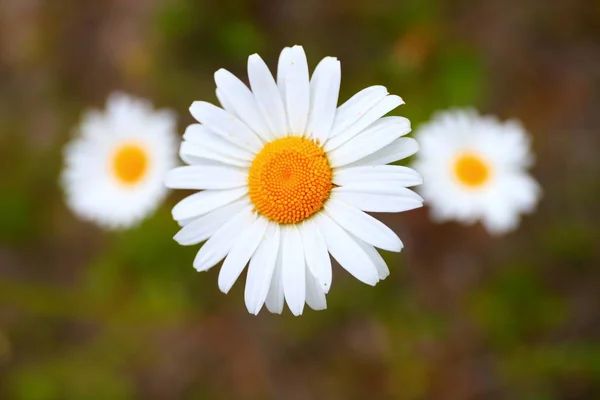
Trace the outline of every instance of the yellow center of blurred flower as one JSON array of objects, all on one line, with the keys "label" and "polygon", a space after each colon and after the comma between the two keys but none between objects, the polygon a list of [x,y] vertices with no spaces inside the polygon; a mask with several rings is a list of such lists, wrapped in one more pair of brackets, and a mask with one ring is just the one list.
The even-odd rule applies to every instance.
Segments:
[{"label": "yellow center of blurred flower", "polygon": [[141,145],[128,143],[120,146],[114,151],[112,161],[112,169],[118,181],[124,184],[131,185],[138,183],[145,175],[147,171],[149,162],[148,156],[146,151]]},{"label": "yellow center of blurred flower", "polygon": [[456,158],[454,165],[454,174],[460,183],[471,188],[477,188],[485,184],[488,180],[490,176],[490,169],[487,163],[480,157],[471,153],[465,153]]},{"label": "yellow center of blurred flower", "polygon": [[256,156],[250,168],[248,181],[250,198],[257,211],[264,216],[280,224],[295,224],[307,219],[322,208],[325,202],[329,198],[332,187],[332,172],[325,153],[319,145],[308,139],[297,137],[286,137],[268,143]]}]

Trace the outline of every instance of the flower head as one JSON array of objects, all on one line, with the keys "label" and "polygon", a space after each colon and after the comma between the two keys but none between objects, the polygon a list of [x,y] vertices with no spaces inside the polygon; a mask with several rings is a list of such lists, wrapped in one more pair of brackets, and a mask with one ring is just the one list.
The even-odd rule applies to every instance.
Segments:
[{"label": "flower head", "polygon": [[481,220],[490,233],[499,234],[513,229],[518,225],[520,214],[530,212],[534,209],[540,195],[540,189],[535,180],[527,173],[527,169],[532,163],[529,138],[522,126],[516,120],[502,123],[493,117],[481,116],[470,110],[453,110],[437,114],[432,121],[421,126],[415,134],[422,147],[414,166],[424,176],[424,183],[420,191],[431,209],[432,216],[437,220],[443,221],[453,219],[465,223],[472,223]]},{"label": "flower head", "polygon": [[166,178],[167,185],[172,188],[201,190],[178,203],[173,210],[173,216],[183,227],[174,237],[180,244],[191,245],[206,241],[193,262],[198,271],[206,271],[225,258],[219,274],[219,287],[226,294],[249,263],[244,297],[249,312],[257,314],[265,302],[269,311],[281,313],[285,301],[294,315],[302,314],[305,302],[313,309],[326,309],[325,294],[329,291],[332,279],[330,254],[348,271],[358,279],[372,286],[390,273],[376,247],[391,251],[401,251],[402,243],[393,231],[366,212],[399,212],[422,206],[422,199],[406,187],[421,184],[421,176],[409,168],[387,164],[414,154],[419,149],[415,140],[401,137],[410,132],[410,122],[404,117],[382,117],[403,103],[400,97],[389,94],[384,86],[372,86],[358,93],[338,108],[337,104],[341,77],[340,62],[329,56],[320,62],[310,78],[304,48],[295,46],[281,51],[276,81],[263,61],[256,53],[247,60],[250,88],[223,68],[215,73],[216,92],[222,108],[200,101],[194,102],[189,110],[200,123],[187,127],[180,151],[181,158],[191,165],[173,169]]},{"label": "flower head", "polygon": [[77,136],[65,147],[65,166],[61,179],[65,191],[67,203],[74,212],[83,219],[93,221],[106,228],[125,228],[134,225],[154,210],[165,196],[167,191],[163,183],[166,172],[176,165],[175,118],[170,112],[153,110],[150,104],[143,100],[137,99],[118,93],[109,96],[105,112],[91,111],[85,114]]}]

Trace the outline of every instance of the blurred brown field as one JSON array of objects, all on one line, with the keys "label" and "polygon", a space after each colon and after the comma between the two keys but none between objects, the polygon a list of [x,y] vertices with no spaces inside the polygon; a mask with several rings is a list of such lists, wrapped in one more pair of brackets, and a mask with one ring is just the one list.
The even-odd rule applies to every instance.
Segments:
[{"label": "blurred brown field", "polygon": [[[409,0],[405,1],[307,0],[145,0],[0,0],[0,399],[258,399],[591,400],[600,398],[600,101],[600,2],[591,0]],[[179,133],[193,120],[187,110],[193,100],[215,101],[213,74],[221,66],[245,78],[246,57],[258,51],[273,69],[283,46],[302,43],[312,68],[325,55],[337,56],[342,62],[342,101],[367,85],[382,84],[407,102],[395,113],[409,117],[415,128],[439,109],[468,105],[503,118],[519,118],[531,134],[537,162],[532,172],[545,192],[536,213],[523,219],[519,230],[499,238],[490,237],[480,225],[432,224],[425,209],[382,217],[404,240],[405,248],[401,254],[385,253],[392,275],[374,288],[363,285],[336,266],[327,310],[294,317],[290,314],[250,316],[244,307],[242,281],[226,297],[217,289],[217,267],[206,273],[196,273],[191,264],[198,247],[181,247],[171,239],[178,229],[169,210],[185,193],[175,191],[155,214],[133,230],[111,233],[76,219],[65,206],[58,179],[62,166],[62,150],[86,108],[102,108],[109,93],[119,90],[150,99],[157,107],[172,108],[178,115]]]}]

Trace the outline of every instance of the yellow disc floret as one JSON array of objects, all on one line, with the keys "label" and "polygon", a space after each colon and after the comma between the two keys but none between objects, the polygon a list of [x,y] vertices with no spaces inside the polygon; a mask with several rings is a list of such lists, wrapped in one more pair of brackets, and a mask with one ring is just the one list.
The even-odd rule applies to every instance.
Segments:
[{"label": "yellow disc floret", "polygon": [[117,180],[123,184],[130,185],[138,183],[145,175],[147,171],[149,162],[146,150],[138,144],[127,143],[119,146],[113,153],[112,162],[112,170]]},{"label": "yellow disc floret", "polygon": [[325,202],[329,198],[332,185],[332,172],[325,153],[321,147],[311,140],[299,137],[285,137],[269,143],[261,150],[255,158],[250,168],[248,181],[250,198],[257,211],[264,216],[280,224],[295,224],[307,219],[322,208]]},{"label": "yellow disc floret", "polygon": [[462,184],[471,188],[477,188],[485,184],[489,180],[490,174],[490,169],[487,163],[479,156],[471,153],[465,153],[456,158],[454,166],[454,173],[458,181]]}]

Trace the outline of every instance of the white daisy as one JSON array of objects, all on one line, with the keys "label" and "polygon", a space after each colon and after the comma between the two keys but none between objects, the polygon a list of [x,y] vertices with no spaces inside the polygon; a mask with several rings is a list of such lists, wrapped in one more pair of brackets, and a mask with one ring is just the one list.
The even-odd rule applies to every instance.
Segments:
[{"label": "white daisy", "polygon": [[176,122],[174,114],[166,110],[155,111],[150,103],[121,94],[113,94],[108,98],[106,112],[90,111],[85,114],[77,136],[65,147],[65,167],[61,177],[66,196],[67,203],[74,212],[83,219],[93,221],[107,228],[125,228],[133,225],[152,212],[165,197],[167,190],[164,186],[165,173],[176,165],[176,142],[175,138]]},{"label": "white daisy", "polygon": [[319,63],[310,79],[305,53],[301,46],[283,49],[279,60],[277,82],[264,62],[256,53],[248,58],[248,72],[251,89],[224,68],[215,73],[216,91],[223,108],[204,102],[193,102],[190,112],[200,123],[187,127],[180,152],[182,159],[192,165],[174,169],[167,177],[167,185],[172,188],[203,190],[186,198],[174,207],[173,216],[183,227],[174,237],[182,245],[192,245],[206,240],[193,263],[198,272],[207,270],[225,258],[218,278],[220,290],[227,293],[249,262],[244,300],[250,313],[258,314],[264,302],[271,312],[281,313],[285,300],[294,315],[302,314],[305,302],[313,309],[326,309],[325,295],[331,286],[332,274],[329,253],[350,273],[367,284],[374,285],[390,273],[375,247],[398,252],[403,247],[400,239],[385,225],[365,212],[399,212],[422,206],[422,199],[407,187],[422,183],[420,175],[408,167],[385,165],[416,153],[418,146],[415,139],[401,138],[411,130],[409,120],[401,117],[381,117],[403,103],[400,97],[388,94],[385,87],[375,86],[365,89],[337,108],[341,72],[339,60],[328,56]]},{"label": "white daisy", "polygon": [[501,122],[491,116],[480,116],[473,110],[454,110],[436,114],[432,121],[419,127],[416,136],[422,146],[414,166],[424,177],[424,184],[419,190],[430,207],[433,218],[440,221],[453,219],[465,223],[472,223],[480,219],[491,234],[499,234],[515,228],[518,224],[520,214],[530,212],[534,209],[540,195],[540,189],[535,180],[527,174],[527,169],[532,163],[533,157],[530,151],[530,139],[522,126],[516,121]]}]

